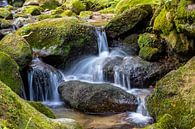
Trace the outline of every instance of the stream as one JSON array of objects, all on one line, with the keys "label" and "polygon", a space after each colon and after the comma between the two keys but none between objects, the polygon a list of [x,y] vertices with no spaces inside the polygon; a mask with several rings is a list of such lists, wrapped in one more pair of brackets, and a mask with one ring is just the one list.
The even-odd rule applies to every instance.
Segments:
[{"label": "stream", "polygon": [[101,28],[96,28],[96,32],[98,45],[98,55],[89,55],[82,58],[75,62],[70,68],[65,70],[61,69],[57,69],[45,63],[40,59],[35,57],[32,62],[28,71],[28,84],[29,94],[28,99],[32,101],[42,101],[44,104],[49,106],[54,112],[59,119],[64,117],[68,118],[72,118],[78,121],[84,128],[89,129],[94,127],[99,129],[110,128],[112,127],[117,129],[119,127],[126,129],[137,127],[143,127],[150,123],[152,123],[152,119],[149,115],[146,108],[145,103],[146,98],[150,93],[151,91],[147,89],[141,89],[131,88],[130,81],[131,81],[124,73],[119,72],[118,67],[114,68],[114,81],[113,86],[119,87],[132,94],[136,96],[138,101],[138,107],[136,112],[126,112],[118,114],[108,115],[90,115],[79,112],[69,108],[65,105],[64,105],[60,98],[58,91],[58,87],[63,81],[78,80],[91,83],[103,83],[107,82],[108,83],[103,71],[103,67],[108,60],[118,58],[118,57],[123,58],[130,56],[120,49],[116,48],[109,50],[108,43],[105,31]]}]

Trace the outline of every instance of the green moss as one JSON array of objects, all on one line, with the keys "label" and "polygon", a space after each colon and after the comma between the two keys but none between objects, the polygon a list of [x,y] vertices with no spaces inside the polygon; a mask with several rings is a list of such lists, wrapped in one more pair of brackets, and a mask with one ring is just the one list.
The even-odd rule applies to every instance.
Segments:
[{"label": "green moss", "polygon": [[76,16],[76,14],[70,10],[64,10],[61,14],[61,16],[64,16],[62,17],[67,16]]},{"label": "green moss", "polygon": [[27,6],[24,8],[24,12],[28,14],[35,15],[40,15],[43,10],[44,9],[38,6]]},{"label": "green moss", "polygon": [[141,5],[149,5],[158,4],[159,5],[160,4],[160,0],[122,0],[116,5],[115,12],[115,13],[119,14],[130,8]]},{"label": "green moss", "polygon": [[57,18],[61,18],[63,16],[57,15],[46,14],[42,14],[37,17],[39,21],[46,19],[52,19]]},{"label": "green moss", "polygon": [[91,11],[84,11],[80,12],[80,13],[79,17],[83,19],[89,19],[93,16],[93,12]]},{"label": "green moss", "polygon": [[71,17],[63,17],[65,18],[52,19],[48,19],[28,25],[28,26],[23,27],[16,32],[18,34],[25,37],[25,38],[32,47],[38,49],[43,49],[43,48],[49,52],[52,55],[65,57],[63,58],[66,59],[67,53],[65,53],[64,49],[68,48],[68,50],[70,45],[71,51],[73,47],[78,47],[84,45],[89,44],[94,41],[94,29],[93,27],[83,23],[83,22],[78,20],[78,19]]},{"label": "green moss", "polygon": [[1,82],[0,83],[0,111],[3,111],[3,115],[1,115],[0,120],[0,127],[15,129],[26,129],[24,128],[33,129],[81,129],[81,128],[75,121],[68,119],[61,119],[61,121],[57,120],[53,120],[48,118],[44,115],[39,112],[34,108],[32,107],[26,102],[14,93],[11,89]]},{"label": "green moss", "polygon": [[81,11],[85,11],[86,10],[86,6],[82,1],[78,0],[73,0],[70,2],[70,6],[71,10],[77,14],[79,14]]},{"label": "green moss", "polygon": [[147,47],[154,47],[158,48],[159,47],[160,49],[160,45],[158,43],[158,39],[156,35],[155,34],[145,33],[144,34],[140,34],[139,36],[138,43],[140,48]]},{"label": "green moss", "polygon": [[106,31],[110,37],[114,38],[121,35],[122,34],[123,34],[128,31],[129,31],[135,27],[136,25],[150,14],[152,9],[151,6],[147,5],[149,6],[141,6],[127,10],[123,13],[114,17],[106,26],[106,28],[105,26]]},{"label": "green moss", "polygon": [[139,52],[139,56],[145,60],[152,61],[158,59],[159,54],[160,52],[158,48],[146,47],[142,47],[144,48],[141,48]]},{"label": "green moss", "polygon": [[0,18],[4,18],[7,19],[12,17],[12,14],[8,9],[4,8],[0,8]]},{"label": "green moss", "polygon": [[[161,127],[167,129],[172,128],[185,129],[189,129],[195,127],[195,107],[194,109],[195,103],[195,88],[194,86],[195,78],[194,74],[195,70],[195,57],[193,57],[187,64],[175,71],[173,71],[168,74],[164,77],[157,83],[154,91],[147,101],[147,106],[151,116],[155,117],[157,120],[157,124],[154,126]],[[168,116],[166,115],[164,114],[168,114]]]},{"label": "green moss", "polygon": [[51,10],[56,8],[60,5],[58,1],[54,0],[45,0],[47,1],[40,6],[43,7],[45,9],[50,9]]},{"label": "green moss", "polygon": [[23,38],[15,34],[8,34],[10,35],[6,35],[0,42],[0,50],[6,53],[12,57],[18,64],[21,67],[19,68],[23,68],[28,65],[29,61],[30,62],[32,58],[32,51],[30,46],[27,41]]},{"label": "green moss", "polygon": [[30,101],[28,103],[38,111],[42,113],[48,117],[51,118],[56,118],[55,115],[51,110],[51,109],[42,104],[43,103]]},{"label": "green moss", "polygon": [[114,13],[114,8],[112,7],[107,7],[109,8],[105,8],[99,11],[100,13],[105,14],[110,13]]},{"label": "green moss", "polygon": [[185,36],[185,35],[181,33],[177,33],[176,31],[171,31],[169,35],[167,36],[163,36],[167,42],[168,44],[169,49],[174,52],[180,54],[186,54],[194,49],[193,43],[194,42],[186,37],[188,36]]},{"label": "green moss", "polygon": [[7,85],[9,85],[12,90],[16,93],[20,95],[21,95],[21,89],[23,85],[21,77],[19,72],[19,68],[15,61],[8,55],[2,52],[0,52],[0,80],[6,84]]},{"label": "green moss", "polygon": [[161,11],[159,15],[155,18],[153,28],[155,31],[159,31],[166,35],[170,34],[169,33],[173,28],[173,23],[172,19],[173,20],[172,16],[174,15],[173,12],[174,11],[167,11],[165,7],[161,10]]},{"label": "green moss", "polygon": [[57,7],[56,9],[51,11],[52,16],[53,15],[60,14],[64,11],[61,7]]},{"label": "green moss", "polygon": [[3,19],[0,18],[0,29],[4,29],[12,27],[12,25],[10,21]]}]

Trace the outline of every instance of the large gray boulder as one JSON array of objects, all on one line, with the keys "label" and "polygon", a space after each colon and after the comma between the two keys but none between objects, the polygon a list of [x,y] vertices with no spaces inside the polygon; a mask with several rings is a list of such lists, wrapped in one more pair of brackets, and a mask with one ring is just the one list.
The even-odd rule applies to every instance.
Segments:
[{"label": "large gray boulder", "polygon": [[138,104],[136,97],[133,95],[128,93],[124,90],[107,83],[99,84],[90,83],[77,81],[68,81],[70,82],[65,82],[60,85],[59,90],[61,96],[65,103],[78,110],[89,113],[112,113],[128,111],[136,111]]}]

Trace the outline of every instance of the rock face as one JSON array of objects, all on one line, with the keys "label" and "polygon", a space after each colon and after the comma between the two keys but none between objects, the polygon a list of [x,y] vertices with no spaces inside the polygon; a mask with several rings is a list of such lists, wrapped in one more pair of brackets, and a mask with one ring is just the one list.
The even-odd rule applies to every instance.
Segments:
[{"label": "rock face", "polygon": [[22,95],[22,90],[23,84],[22,79],[19,72],[19,68],[16,62],[8,55],[2,52],[0,52],[0,80],[7,85],[10,86],[10,87],[13,91],[19,95]]},{"label": "rock face", "polygon": [[148,87],[151,85],[152,85],[164,75],[171,70],[175,68],[175,66],[178,66],[174,63],[171,63],[167,61],[167,63],[161,63],[153,62],[155,63],[149,62],[144,60],[139,57],[127,57],[123,58],[117,58],[107,61],[104,66],[104,74],[106,79],[111,82],[114,82],[115,79],[114,78],[118,73],[118,76],[122,79],[120,80],[121,82],[123,78],[127,78],[130,79],[131,88],[134,87],[139,88],[143,88]]},{"label": "rock face", "polygon": [[151,14],[151,10],[152,10],[151,6],[147,5],[145,6],[141,6],[127,10],[123,13],[119,15],[114,18],[106,25],[105,29],[108,35],[108,37],[115,38],[118,36],[119,36],[133,29],[140,21],[144,20],[147,16]]},{"label": "rock face", "polygon": [[147,104],[148,110],[151,116],[155,117],[157,121],[157,123],[153,125],[155,128],[162,129],[169,129],[173,128],[188,129],[195,127],[195,107],[194,109],[195,103],[195,85],[194,87],[195,81],[195,57],[194,57],[189,61],[188,60],[187,64],[177,70],[173,71],[169,73],[159,81],[158,82],[153,93],[152,94],[148,99]]},{"label": "rock face", "polygon": [[59,89],[61,96],[65,103],[70,105],[72,107],[81,111],[91,113],[112,113],[128,111],[135,111],[137,107],[138,103],[136,98],[135,96],[128,93],[121,89],[116,87],[109,84],[92,84],[84,82],[74,81],[68,81],[70,82],[66,82],[62,83]]},{"label": "rock face", "polygon": [[20,36],[19,36],[15,34],[8,34],[10,35],[6,35],[0,42],[0,50],[6,53],[12,57],[18,64],[21,68],[23,68],[28,65],[29,61],[30,62],[32,58],[32,51],[30,46],[26,40]]},{"label": "rock face", "polygon": [[56,19],[49,19],[38,22],[24,27],[18,30],[17,33],[18,34],[24,37],[33,48],[37,49],[41,49],[44,51],[44,55],[43,55],[46,59],[50,57],[50,61],[53,62],[61,62],[61,63],[65,60],[73,58],[76,59],[76,57],[83,55],[81,54],[97,53],[97,48],[95,32],[95,28],[91,26],[85,24],[75,18],[58,18]]},{"label": "rock face", "polygon": [[7,86],[0,81],[0,115],[1,113],[0,122],[0,127],[4,128],[8,128],[23,129],[27,127],[29,129],[33,129],[37,128],[38,129],[71,129],[81,129],[81,128],[74,120],[68,119],[53,120],[48,118],[44,115],[39,112],[34,108],[30,106],[27,102],[22,99],[17,95]]}]

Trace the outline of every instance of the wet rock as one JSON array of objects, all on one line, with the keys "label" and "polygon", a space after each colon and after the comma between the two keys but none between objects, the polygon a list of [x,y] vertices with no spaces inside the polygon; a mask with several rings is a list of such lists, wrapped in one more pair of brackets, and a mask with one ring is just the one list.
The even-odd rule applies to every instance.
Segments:
[{"label": "wet rock", "polygon": [[138,103],[136,98],[134,95],[130,94],[123,90],[110,84],[105,83],[101,84],[93,84],[84,82],[76,81],[68,81],[70,82],[65,82],[60,85],[59,90],[61,96],[65,103],[78,110],[81,111],[89,113],[114,113],[128,111],[135,111],[137,107]]},{"label": "wet rock", "polygon": [[[117,58],[112,59],[107,61],[105,64],[103,69],[105,77],[108,81],[118,83],[123,85],[124,87],[129,88],[129,87],[144,88],[148,87],[151,85],[152,85],[164,75],[168,72],[176,67],[176,61],[174,62],[169,62],[168,60],[164,62],[155,62],[151,63],[144,60],[139,57],[126,57],[124,58],[120,58],[120,60]],[[130,85],[126,85],[129,83],[130,83]]]}]

